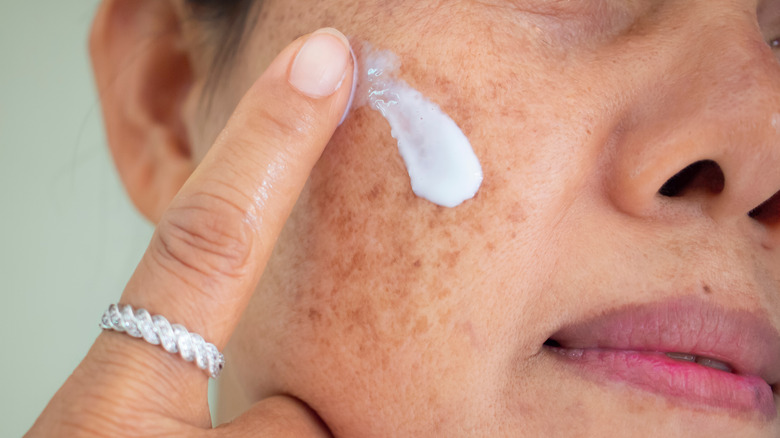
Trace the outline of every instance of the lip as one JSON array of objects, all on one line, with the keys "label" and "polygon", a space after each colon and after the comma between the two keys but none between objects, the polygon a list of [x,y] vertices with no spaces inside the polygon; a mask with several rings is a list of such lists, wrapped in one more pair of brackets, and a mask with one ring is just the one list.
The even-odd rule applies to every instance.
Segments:
[{"label": "lip", "polygon": [[[648,304],[630,305],[612,310],[598,317],[566,326],[549,337],[559,345],[546,347],[564,362],[573,366],[587,377],[599,381],[621,381],[640,389],[656,393],[669,399],[696,408],[724,409],[731,412],[758,412],[768,419],[774,418],[777,414],[772,387],[780,381],[780,334],[771,326],[766,315],[742,310],[728,310],[693,297],[685,297],[675,300]],[[710,368],[694,363],[677,361],[668,357],[664,353],[687,353],[719,360],[731,365],[732,373]]]}]

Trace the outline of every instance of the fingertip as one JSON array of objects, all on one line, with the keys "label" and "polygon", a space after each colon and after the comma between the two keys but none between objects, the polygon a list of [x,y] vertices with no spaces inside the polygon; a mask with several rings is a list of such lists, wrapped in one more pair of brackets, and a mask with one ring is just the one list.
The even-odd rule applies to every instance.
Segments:
[{"label": "fingertip", "polygon": [[288,76],[288,82],[301,93],[311,98],[320,99],[331,96],[341,88],[353,63],[353,56],[348,39],[338,30],[331,28],[323,28],[312,33],[300,48],[293,61]]},{"label": "fingertip", "polygon": [[352,59],[352,67],[353,73],[351,89],[349,98],[344,112],[341,119],[338,124],[340,127],[346,119],[352,107],[356,91],[358,80],[358,64],[355,53],[350,46],[350,52]]},{"label": "fingertip", "polygon": [[348,38],[341,32],[338,29],[330,27],[326,27],[316,30],[309,36],[313,36],[321,34],[327,34],[332,36],[340,40],[346,49],[349,51],[351,50],[351,44]]}]

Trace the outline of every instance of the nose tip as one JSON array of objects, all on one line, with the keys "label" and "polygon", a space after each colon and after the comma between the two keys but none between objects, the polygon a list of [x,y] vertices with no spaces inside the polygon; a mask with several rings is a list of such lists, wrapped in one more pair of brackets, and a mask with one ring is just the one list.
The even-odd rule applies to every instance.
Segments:
[{"label": "nose tip", "polygon": [[[636,91],[625,110],[620,134],[616,142],[612,173],[609,178],[610,195],[617,208],[630,215],[647,216],[658,214],[679,218],[681,214],[707,216],[718,221],[749,217],[768,227],[777,224],[777,194],[780,189],[780,63],[753,23],[733,23],[699,27],[695,39],[686,33],[666,34],[667,42],[658,41],[659,57],[651,64],[639,61],[632,79]],[[718,54],[713,54],[712,47],[718,47]]]}]

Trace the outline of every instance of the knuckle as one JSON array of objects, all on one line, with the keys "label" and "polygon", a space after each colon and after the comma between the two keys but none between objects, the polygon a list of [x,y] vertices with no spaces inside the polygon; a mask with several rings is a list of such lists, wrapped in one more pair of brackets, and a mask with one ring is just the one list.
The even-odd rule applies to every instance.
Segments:
[{"label": "knuckle", "polygon": [[270,138],[280,140],[278,144],[285,144],[296,143],[306,138],[312,130],[316,124],[315,112],[310,103],[303,102],[299,105],[265,105],[251,109],[253,114],[245,114],[244,116],[250,118],[251,122],[242,124],[253,128],[255,134],[261,138]]},{"label": "knuckle", "polygon": [[222,277],[238,277],[244,275],[249,266],[253,249],[254,235],[251,218],[253,213],[243,206],[247,203],[235,201],[237,190],[224,185],[221,190],[202,191],[186,197],[185,201],[172,206],[163,216],[158,227],[153,248],[157,260],[167,268],[188,278],[194,275],[202,281],[209,282]]}]

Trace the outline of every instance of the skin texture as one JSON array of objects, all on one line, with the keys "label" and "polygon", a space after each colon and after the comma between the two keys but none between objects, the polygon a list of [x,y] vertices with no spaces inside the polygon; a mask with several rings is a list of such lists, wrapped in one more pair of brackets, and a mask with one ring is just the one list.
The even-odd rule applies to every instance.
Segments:
[{"label": "skin texture", "polygon": [[[229,372],[222,395],[234,408],[276,394],[294,395],[313,409],[336,436],[712,436],[773,437],[780,435],[780,419],[681,404],[621,384],[591,382],[562,365],[541,345],[561,327],[624,306],[692,296],[725,309],[750,311],[780,328],[780,234],[776,196],[762,216],[747,215],[780,190],[780,66],[769,42],[780,34],[780,2],[739,0],[475,1],[317,1],[267,0],[251,24],[236,60],[218,81],[211,105],[205,105],[211,53],[203,48],[208,29],[187,19],[181,3],[160,1],[165,12],[139,12],[173,39],[158,49],[177,92],[166,101],[157,141],[140,129],[143,142],[111,141],[119,170],[138,209],[153,221],[213,142],[242,95],[283,47],[300,35],[324,26],[337,27],[358,46],[362,40],[396,53],[402,61],[400,76],[447,112],[469,138],[483,166],[484,183],[476,198],[454,209],[442,208],[414,196],[389,128],[379,114],[364,107],[355,109],[336,133],[313,170],[227,350]],[[106,108],[108,130],[120,138],[126,123],[109,114],[131,100],[146,114],[171,87],[157,85],[150,94],[126,89]],[[678,197],[663,197],[657,192],[669,178],[699,160],[712,160],[718,167],[695,178]],[[163,70],[147,52],[127,74],[143,84]],[[141,19],[122,24],[137,30]],[[133,151],[145,159],[122,158]],[[177,162],[174,172],[161,170]]]}]

